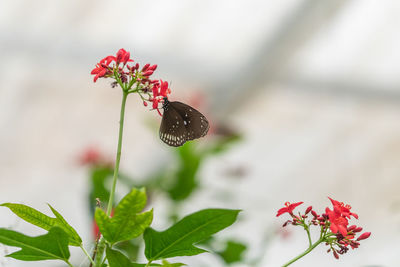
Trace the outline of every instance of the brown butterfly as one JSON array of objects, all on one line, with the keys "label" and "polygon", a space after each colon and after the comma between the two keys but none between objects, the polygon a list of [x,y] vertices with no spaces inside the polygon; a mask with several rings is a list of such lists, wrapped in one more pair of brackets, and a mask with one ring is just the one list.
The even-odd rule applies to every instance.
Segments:
[{"label": "brown butterfly", "polygon": [[170,102],[165,96],[162,108],[164,110],[160,127],[159,134],[162,141],[171,146],[177,147],[183,145],[187,141],[199,138],[205,136],[209,129],[209,123],[205,116],[192,107],[183,103],[176,101]]}]

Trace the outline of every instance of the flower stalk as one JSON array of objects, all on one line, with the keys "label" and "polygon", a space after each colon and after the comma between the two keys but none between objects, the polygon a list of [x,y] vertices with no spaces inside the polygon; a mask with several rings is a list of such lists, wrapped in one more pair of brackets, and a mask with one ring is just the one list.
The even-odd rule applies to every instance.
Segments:
[{"label": "flower stalk", "polygon": [[[171,91],[167,82],[160,80],[151,80],[150,77],[158,66],[147,64],[139,71],[139,63],[133,64],[134,60],[130,58],[130,53],[121,48],[115,56],[108,56],[102,59],[91,72],[94,76],[94,83],[100,78],[109,78],[114,79],[112,87],[119,85],[122,90],[122,99],[120,113],[118,141],[116,157],[113,175],[113,179],[106,211],[107,216],[112,216],[113,204],[115,196],[115,192],[119,174],[119,169],[121,157],[123,133],[125,113],[125,108],[128,95],[132,93],[136,93],[142,98],[145,107],[148,102],[152,103],[152,107],[161,115],[158,106]],[[104,259],[104,253],[106,245],[105,240],[102,235],[98,241],[97,252],[95,252],[95,260],[91,262],[94,266],[98,267],[102,266]]]},{"label": "flower stalk", "polygon": [[309,248],[302,253],[297,256],[282,266],[282,267],[286,267],[290,265],[296,261],[303,257],[309,253],[316,247],[321,243],[324,242],[325,237],[321,238],[313,244],[310,245]]},{"label": "flower stalk", "polygon": [[109,199],[107,209],[107,215],[110,216],[112,210],[114,197],[115,195],[115,191],[118,178],[120,161],[121,157],[122,144],[123,132],[124,123],[125,111],[125,107],[128,94],[126,90],[127,89],[123,89],[122,103],[121,104],[119,127],[119,134],[118,141],[116,158],[114,171],[113,176],[113,181]]}]

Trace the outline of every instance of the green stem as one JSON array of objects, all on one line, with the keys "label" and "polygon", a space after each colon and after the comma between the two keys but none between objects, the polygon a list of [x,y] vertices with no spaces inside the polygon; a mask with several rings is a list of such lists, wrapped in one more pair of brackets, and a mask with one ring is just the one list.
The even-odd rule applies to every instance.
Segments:
[{"label": "green stem", "polygon": [[145,267],[149,267],[152,261],[149,261],[145,266]]},{"label": "green stem", "polygon": [[106,244],[105,243],[105,239],[102,237],[99,242],[97,249],[97,253],[95,259],[95,267],[100,267],[102,264],[104,252]]},{"label": "green stem", "polygon": [[67,266],[74,267],[68,260],[64,261],[69,265]]},{"label": "green stem", "polygon": [[[125,109],[126,100],[129,93],[125,90],[120,81],[119,82],[123,90],[122,90],[123,94],[120,113],[119,129],[119,133],[116,158],[114,172],[113,177],[113,181],[107,208],[107,215],[110,216],[112,211],[114,197],[115,195],[115,191],[118,178],[120,160],[121,156],[122,141],[124,121]],[[105,240],[102,236],[99,242],[98,250],[95,261],[95,267],[100,266],[103,259],[104,252],[105,248]]]},{"label": "green stem", "polygon": [[126,101],[128,94],[127,92],[123,91],[123,95],[120,114],[120,122],[118,142],[117,152],[115,166],[113,177],[113,182],[112,186],[108,203],[107,211],[107,215],[110,216],[111,214],[113,203],[118,176],[120,160],[121,156],[122,141],[123,131],[124,121],[125,107]]},{"label": "green stem", "polygon": [[312,240],[311,239],[309,227],[307,226],[305,229],[307,233],[309,244],[309,246],[312,246]]},{"label": "green stem", "polygon": [[281,267],[285,267],[288,266],[304,256],[310,252],[317,246],[324,241],[324,238],[321,238],[313,244],[306,250],[302,253],[288,262]]},{"label": "green stem", "polygon": [[95,264],[91,256],[90,255],[83,246],[81,243],[80,247],[84,253],[88,258],[93,266],[94,264],[95,266]]}]

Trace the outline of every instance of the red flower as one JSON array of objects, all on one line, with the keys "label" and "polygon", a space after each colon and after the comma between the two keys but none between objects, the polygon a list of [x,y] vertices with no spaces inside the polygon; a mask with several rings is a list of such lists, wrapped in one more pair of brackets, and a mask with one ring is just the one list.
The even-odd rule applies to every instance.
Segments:
[{"label": "red flower", "polygon": [[[160,102],[169,94],[170,94],[171,90],[168,87],[168,82],[160,80],[153,80],[152,82],[151,80],[152,88],[152,98],[151,98],[148,100],[152,102],[152,105],[153,109],[157,109],[158,113],[162,116],[161,112],[160,112],[158,107]],[[152,68],[154,66],[153,64]]]},{"label": "red flower", "polygon": [[287,212],[287,213],[292,214],[293,210],[298,206],[302,204],[304,202],[299,202],[291,204],[289,203],[291,202],[286,202],[285,205],[286,207],[279,209],[276,216],[277,217]]},{"label": "red flower", "polygon": [[326,208],[326,213],[328,216],[330,223],[330,228],[333,233],[338,233],[338,232],[344,236],[348,235],[347,234],[347,230],[348,220],[344,217],[342,215],[339,209],[335,206],[334,205],[334,210],[332,211],[328,208]]},{"label": "red flower", "polygon": [[107,74],[111,74],[111,70],[109,69],[109,65],[111,62],[116,60],[117,59],[113,56],[108,56],[104,58],[100,61],[100,62],[96,64],[96,66],[91,72],[92,75],[95,75],[94,80],[95,83],[99,77],[100,78],[106,76]]},{"label": "red flower", "polygon": [[168,87],[168,82],[160,80],[161,84],[160,91],[160,95],[164,97],[167,97],[167,94],[170,94],[171,91],[170,90]]},{"label": "red flower", "polygon": [[132,58],[131,60],[130,57],[130,52],[128,52],[122,48],[117,52],[116,57],[116,62],[117,64],[121,63],[126,64],[128,62],[133,62]]},{"label": "red flower", "polygon": [[351,206],[347,204],[348,205],[344,205],[344,203],[342,202],[337,201],[332,199],[333,198],[328,197],[332,203],[334,207],[338,207],[338,208],[343,216],[348,218],[349,220],[351,215],[352,216],[357,219],[358,219],[358,215],[354,213],[350,212]]},{"label": "red flower", "polygon": [[91,147],[84,151],[84,152],[79,159],[80,164],[85,165],[96,165],[103,160],[103,156],[99,150],[93,147]]}]

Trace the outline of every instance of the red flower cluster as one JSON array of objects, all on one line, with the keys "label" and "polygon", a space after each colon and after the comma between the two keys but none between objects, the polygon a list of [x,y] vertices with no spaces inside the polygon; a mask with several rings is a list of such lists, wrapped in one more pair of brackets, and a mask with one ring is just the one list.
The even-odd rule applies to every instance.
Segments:
[{"label": "red flower cluster", "polygon": [[[362,231],[362,228],[355,225],[348,226],[351,216],[358,219],[358,215],[350,211],[351,207],[333,199],[329,198],[333,206],[333,210],[326,208],[324,213],[320,215],[309,206],[303,214],[298,213],[298,215],[293,214],[293,210],[304,202],[299,202],[292,204],[288,202],[285,203],[285,207],[278,210],[276,217],[288,212],[292,219],[287,221],[283,224],[284,227],[290,224],[303,226],[306,231],[309,231],[309,226],[313,225],[315,226],[319,226],[321,231],[321,237],[326,245],[330,246],[328,252],[332,251],[335,258],[339,258],[339,254],[343,254],[347,252],[350,246],[353,249],[358,247],[361,243],[357,242],[367,238],[372,234],[369,232],[362,233],[356,240],[355,238],[356,234]],[[308,219],[310,212],[313,218]]]},{"label": "red flower cluster", "polygon": [[94,82],[96,82],[98,78],[112,78],[116,80],[112,83],[113,87],[119,84],[126,93],[138,93],[143,101],[144,106],[147,106],[147,102],[151,102],[153,109],[157,109],[160,115],[162,115],[158,109],[159,103],[163,101],[164,97],[165,97],[172,92],[168,86],[168,82],[160,80],[154,80],[150,79],[151,76],[157,68],[157,65],[146,64],[140,69],[139,63],[133,64],[134,60],[130,58],[130,53],[123,49],[120,49],[115,56],[108,56],[99,61],[91,72],[94,77]]}]

